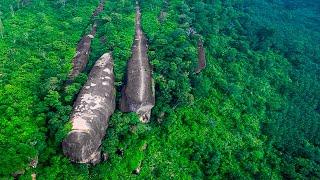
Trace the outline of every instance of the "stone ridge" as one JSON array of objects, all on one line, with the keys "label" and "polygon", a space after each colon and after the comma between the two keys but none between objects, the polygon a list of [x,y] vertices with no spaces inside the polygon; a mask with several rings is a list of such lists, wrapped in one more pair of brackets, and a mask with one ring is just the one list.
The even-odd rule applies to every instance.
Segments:
[{"label": "stone ridge", "polygon": [[132,49],[132,58],[128,61],[126,79],[125,85],[122,90],[122,96],[120,104],[120,109],[124,112],[135,112],[139,115],[142,122],[148,122],[150,118],[151,110],[155,103],[155,99],[153,82],[152,77],[152,69],[147,56],[147,40],[142,30],[141,25],[141,15],[139,7],[137,3],[136,11],[135,28],[136,28],[135,39]]}]

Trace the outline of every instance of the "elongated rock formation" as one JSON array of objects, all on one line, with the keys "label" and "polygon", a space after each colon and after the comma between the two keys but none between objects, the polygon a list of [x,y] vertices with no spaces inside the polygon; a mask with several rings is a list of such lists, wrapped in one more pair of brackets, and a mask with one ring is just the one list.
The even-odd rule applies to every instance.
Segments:
[{"label": "elongated rock formation", "polygon": [[96,62],[89,75],[89,78],[85,85],[80,92],[74,104],[74,108],[71,116],[72,130],[71,130],[62,144],[64,154],[69,157],[71,161],[81,163],[90,163],[95,164],[100,161],[100,151],[101,141],[105,135],[108,124],[108,120],[115,109],[115,91],[114,84],[113,61],[110,53],[106,53]]},{"label": "elongated rock formation", "polygon": [[[97,22],[94,21],[93,23],[91,32],[83,37],[82,38],[79,42],[77,46],[76,53],[74,57],[72,62],[73,66],[71,73],[69,75],[69,79],[72,80],[76,77],[85,69],[88,62],[88,60],[90,52],[91,42],[94,37],[96,33],[97,27]],[[92,15],[91,19],[92,19],[98,15],[103,11],[104,7],[104,1],[101,1],[99,5],[95,10]]]},{"label": "elongated rock formation", "polygon": [[104,10],[105,0],[100,0],[99,6],[96,8],[92,15],[92,19],[93,18],[97,16]]},{"label": "elongated rock formation", "polygon": [[195,72],[198,73],[199,73],[206,67],[206,63],[205,50],[203,46],[203,43],[199,38],[198,43],[198,66]]},{"label": "elongated rock formation", "polygon": [[83,37],[80,41],[77,46],[76,54],[73,60],[72,65],[73,63],[73,68],[70,74],[69,75],[69,79],[73,80],[76,77],[84,70],[88,62],[89,54],[90,52],[91,42],[94,36],[95,32],[94,33],[95,28],[93,28],[90,34]]},{"label": "elongated rock formation", "polygon": [[136,10],[135,29],[136,27],[135,39],[134,44],[132,48],[132,56],[128,63],[127,68],[126,80],[124,88],[122,90],[122,96],[120,104],[120,109],[124,112],[135,112],[139,115],[142,122],[148,122],[150,118],[151,110],[155,103],[155,99],[153,82],[152,77],[152,70],[147,55],[147,39],[142,31],[140,23],[141,21],[141,15],[139,6],[137,4]]}]

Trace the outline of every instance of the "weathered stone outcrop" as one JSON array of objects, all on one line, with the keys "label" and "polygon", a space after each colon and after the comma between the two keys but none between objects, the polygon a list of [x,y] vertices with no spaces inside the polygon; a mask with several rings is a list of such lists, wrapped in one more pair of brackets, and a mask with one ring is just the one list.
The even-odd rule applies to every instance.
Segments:
[{"label": "weathered stone outcrop", "polygon": [[136,11],[135,28],[136,30],[135,35],[135,39],[134,44],[132,48],[132,58],[128,61],[125,85],[122,90],[122,96],[120,104],[120,109],[124,112],[135,112],[139,115],[142,122],[148,122],[150,118],[151,110],[155,103],[155,99],[153,82],[152,77],[152,69],[147,56],[147,40],[141,28],[141,15],[139,6],[137,4]]},{"label": "weathered stone outcrop", "polygon": [[90,52],[91,42],[95,35],[97,30],[97,23],[93,18],[103,11],[104,7],[104,2],[103,0],[95,10],[92,15],[92,21],[94,21],[92,27],[91,26],[92,29],[89,34],[85,35],[79,42],[77,46],[76,53],[74,57],[72,62],[73,66],[71,73],[69,75],[69,79],[72,80],[76,77],[85,69],[88,62],[88,60]]},{"label": "weathered stone outcrop", "polygon": [[203,46],[203,44],[202,40],[199,39],[198,42],[198,66],[195,72],[198,73],[199,73],[206,67],[206,63],[205,50]]},{"label": "weathered stone outcrop", "polygon": [[99,6],[96,8],[92,15],[93,18],[97,16],[104,10],[105,0],[100,0]]},{"label": "weathered stone outcrop", "polygon": [[114,84],[113,61],[110,53],[106,53],[96,62],[89,75],[89,79],[88,80],[80,92],[74,104],[74,108],[71,117],[72,130],[71,130],[62,144],[64,154],[70,158],[73,162],[84,163],[90,163],[95,164],[100,161],[100,150],[101,142],[105,135],[108,124],[108,120],[115,108],[115,91]]},{"label": "weathered stone outcrop", "polygon": [[69,75],[69,79],[73,80],[76,77],[84,70],[88,62],[89,54],[90,52],[91,42],[94,37],[95,32],[95,28],[93,28],[90,34],[83,37],[80,41],[77,46],[76,54],[72,61],[73,67],[73,68],[70,74]]},{"label": "weathered stone outcrop", "polygon": [[206,60],[205,49],[203,45],[203,42],[201,38],[201,35],[197,33],[196,29],[192,27],[189,27],[186,32],[189,37],[199,38],[198,39],[197,43],[198,45],[198,65],[196,69],[195,68],[195,73],[197,74],[201,72],[202,70],[206,68]]}]

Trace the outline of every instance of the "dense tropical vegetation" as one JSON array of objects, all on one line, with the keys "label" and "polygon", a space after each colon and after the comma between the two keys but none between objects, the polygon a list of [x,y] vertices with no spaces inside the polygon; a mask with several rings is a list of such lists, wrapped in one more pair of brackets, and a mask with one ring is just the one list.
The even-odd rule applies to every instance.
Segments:
[{"label": "dense tropical vegetation", "polygon": [[[90,17],[98,4],[98,0],[83,1],[79,0],[53,1],[44,0],[24,1],[0,0],[0,177],[11,178],[18,175],[22,179],[29,179],[34,172],[39,179],[169,179],[320,179],[320,70],[320,4],[315,0],[306,2],[301,0],[254,0],[250,1],[222,0],[139,0],[142,16],[142,27],[148,38],[149,48],[148,54],[153,68],[153,76],[156,87],[156,105],[153,109],[151,123],[142,124],[134,113],[124,114],[117,110],[111,118],[102,150],[108,156],[107,160],[95,166],[76,164],[71,163],[62,153],[61,142],[68,131],[68,121],[74,99],[86,80],[87,75],[95,61],[105,52],[112,51],[115,64],[117,99],[119,100],[127,61],[130,57],[134,34],[135,1],[127,0],[106,0],[105,10],[95,19],[99,25],[92,45],[89,64],[86,70],[71,84],[66,82],[77,43],[89,30],[94,20]],[[200,38],[203,42],[206,50],[207,66],[200,74],[193,73],[197,66],[197,43]],[[35,168],[29,166],[33,162],[38,162]]]}]

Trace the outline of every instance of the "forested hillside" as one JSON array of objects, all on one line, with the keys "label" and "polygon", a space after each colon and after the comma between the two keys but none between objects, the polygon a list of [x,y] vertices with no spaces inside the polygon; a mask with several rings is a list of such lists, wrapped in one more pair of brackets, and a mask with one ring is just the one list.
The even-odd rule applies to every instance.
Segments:
[{"label": "forested hillside", "polygon": [[[0,0],[0,177],[6,179],[29,179],[33,178],[44,179],[249,179],[320,179],[320,9],[320,2],[316,0],[305,1],[299,0],[162,0],[104,0],[104,9],[98,16],[92,16],[100,0],[61,0],[57,1],[41,0]],[[73,105],[93,66],[100,56],[110,51],[113,56],[117,107],[111,118],[101,148],[103,161],[96,165],[72,163],[63,153],[61,144],[70,130],[70,117]],[[155,91],[155,102],[149,123],[141,123],[137,114],[120,112],[121,91],[125,84],[127,63],[131,59],[135,33],[135,20],[137,3],[141,11],[141,27],[147,39],[149,61],[152,66]],[[97,31],[92,40],[88,63],[85,70],[72,81],[67,78],[73,68],[73,62],[78,42],[93,29],[95,23]],[[206,62],[199,71],[198,57],[205,58]],[[205,54],[198,55],[199,42],[203,46]]]}]

